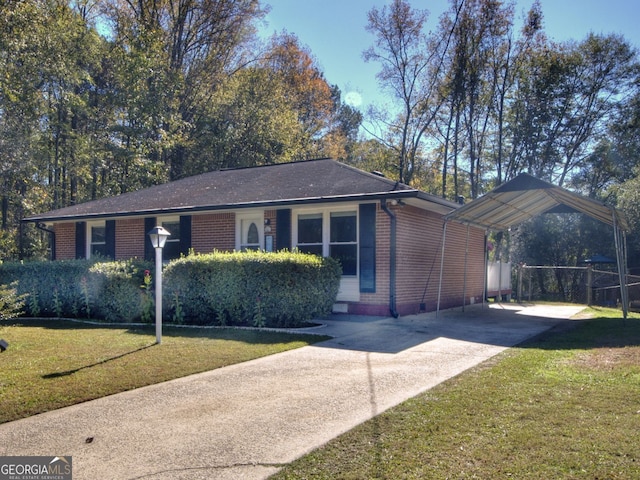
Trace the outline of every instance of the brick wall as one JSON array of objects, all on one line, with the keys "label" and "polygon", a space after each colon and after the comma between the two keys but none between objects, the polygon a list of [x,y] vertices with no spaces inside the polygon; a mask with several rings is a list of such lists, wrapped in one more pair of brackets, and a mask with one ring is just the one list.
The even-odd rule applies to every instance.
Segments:
[{"label": "brick wall", "polygon": [[63,260],[74,259],[76,254],[75,243],[75,223],[71,222],[64,223],[58,223],[54,225],[53,230],[55,231],[56,259]]},{"label": "brick wall", "polygon": [[[192,248],[199,253],[207,253],[214,250],[223,251],[233,251],[235,247],[235,214],[227,212],[201,215],[193,215],[192,220]],[[117,219],[116,224],[116,259],[144,258],[145,250],[144,242],[148,241],[148,237],[145,231],[145,223],[143,218],[133,218],[129,219]],[[75,222],[66,222],[54,224],[54,230],[56,234],[56,259],[75,259]],[[276,224],[276,210],[267,210],[264,217],[270,221],[271,232],[265,234],[273,236],[275,246]]]},{"label": "brick wall", "polygon": [[[417,313],[423,303],[426,310],[434,310],[437,305],[442,250],[443,228],[443,220],[440,215],[409,206],[404,206],[396,211],[398,216],[397,289],[397,300],[399,312],[403,307],[409,313]],[[450,221],[447,227],[441,298],[441,307],[459,305],[463,303],[463,293],[466,298],[466,304],[470,303],[470,297],[474,297],[475,302],[481,302],[484,282],[483,278],[484,266],[484,232],[475,228],[469,230],[467,265],[465,270],[465,251],[467,244],[467,227]]]},{"label": "brick wall", "polygon": [[[397,233],[396,308],[401,315],[416,313],[423,308],[428,311],[436,309],[438,291],[443,228],[443,221],[441,215],[406,205],[390,207],[397,217]],[[441,308],[462,305],[464,291],[466,304],[482,301],[484,278],[484,232],[474,228],[469,229],[469,239],[465,286],[465,252],[468,227],[451,222],[447,228]],[[349,311],[355,313],[389,315],[389,299],[390,219],[378,204],[376,208],[376,293],[361,293],[359,304],[349,304]],[[196,215],[192,216],[192,245],[195,252],[231,251],[235,249],[235,214],[230,212]],[[144,258],[144,242],[148,240],[144,227],[144,219],[121,219],[116,221],[116,259]],[[56,240],[56,259],[75,259],[75,222],[55,224]],[[276,210],[266,210],[264,217],[270,221],[271,232],[264,233],[276,237]]]},{"label": "brick wall", "polygon": [[269,225],[271,229],[270,233],[266,231],[266,225],[265,228],[265,249],[266,247],[266,236],[273,236],[273,251],[276,251],[276,233],[277,231],[276,210],[266,210],[264,213],[264,218],[269,221]]},{"label": "brick wall", "polygon": [[223,251],[233,251],[235,248],[235,217],[234,213],[214,213],[216,214],[194,215],[192,218],[192,246],[195,251],[199,253],[208,253],[214,250]]},{"label": "brick wall", "polygon": [[[436,310],[437,303],[442,246],[443,220],[441,215],[406,205],[401,207],[389,207],[397,216],[396,285],[396,309],[402,315],[417,313],[423,308],[428,311]],[[469,254],[467,258],[466,283],[465,288],[465,251],[467,227],[451,222],[447,227],[444,270],[441,299],[441,308],[462,305],[464,290],[467,305],[473,296],[475,303],[482,300],[484,280],[484,232],[473,228],[469,229]],[[378,204],[376,219],[377,234],[376,243],[376,293],[361,294],[360,304],[349,305],[349,312],[382,315],[389,315],[389,299],[390,219]]]},{"label": "brick wall", "polygon": [[390,221],[388,216],[380,207],[379,202],[376,207],[376,293],[361,293],[360,298],[361,305],[356,308],[350,308],[350,311],[357,313],[380,315],[389,315],[389,243]]},{"label": "brick wall", "polygon": [[145,230],[145,223],[143,218],[136,218],[134,219],[121,219],[116,221],[116,238],[115,255],[117,260],[135,258],[144,258],[145,252],[145,247],[144,242],[150,241]]}]

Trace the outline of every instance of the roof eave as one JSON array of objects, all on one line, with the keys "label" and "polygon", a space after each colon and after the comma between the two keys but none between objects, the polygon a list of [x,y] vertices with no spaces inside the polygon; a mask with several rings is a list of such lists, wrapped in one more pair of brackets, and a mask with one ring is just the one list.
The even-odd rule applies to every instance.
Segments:
[{"label": "roof eave", "polygon": [[438,197],[426,198],[423,193],[418,190],[400,190],[362,194],[356,194],[285,199],[281,200],[248,202],[213,205],[185,206],[170,208],[148,209],[122,212],[105,212],[58,216],[36,215],[21,220],[26,223],[45,223],[92,220],[111,218],[138,217],[185,214],[212,211],[223,211],[239,209],[262,208],[279,208],[298,205],[309,205],[323,203],[331,203],[365,201],[399,198],[417,198],[441,205],[452,203],[445,200],[439,202]]}]

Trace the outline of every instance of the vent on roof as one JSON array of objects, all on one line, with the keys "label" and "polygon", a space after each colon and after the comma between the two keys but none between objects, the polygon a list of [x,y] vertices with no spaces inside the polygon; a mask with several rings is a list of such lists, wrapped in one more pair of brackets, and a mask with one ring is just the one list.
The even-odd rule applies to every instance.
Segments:
[{"label": "vent on roof", "polygon": [[458,204],[463,205],[465,204],[465,197],[460,195],[456,197],[458,198],[456,199]]},{"label": "vent on roof", "polygon": [[384,173],[380,172],[381,171],[373,170],[375,171],[371,171],[371,173],[377,176],[385,178],[383,177],[385,177]]}]

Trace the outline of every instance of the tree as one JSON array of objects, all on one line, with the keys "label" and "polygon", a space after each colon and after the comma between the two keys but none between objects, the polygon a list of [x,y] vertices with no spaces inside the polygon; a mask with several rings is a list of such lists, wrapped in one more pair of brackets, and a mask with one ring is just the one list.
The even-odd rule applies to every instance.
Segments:
[{"label": "tree", "polygon": [[424,160],[425,136],[443,103],[439,90],[439,84],[442,73],[443,57],[448,45],[449,35],[427,38],[423,31],[429,13],[424,10],[413,10],[406,0],[394,0],[390,6],[385,6],[380,10],[375,7],[369,12],[367,30],[375,36],[375,45],[363,53],[365,61],[375,61],[381,63],[381,71],[376,75],[382,87],[388,90],[399,103],[399,112],[395,118],[388,119],[380,110],[369,112],[386,127],[381,133],[371,132],[380,141],[396,152],[396,177],[401,182],[409,184],[418,173]]},{"label": "tree", "polygon": [[530,54],[528,62],[518,79],[518,86],[511,111],[512,149],[511,167],[516,173],[523,170],[562,186],[580,166],[614,117],[619,104],[627,101],[637,78],[637,61],[633,50],[626,41],[617,35],[601,36],[591,34],[582,43],[552,44]]},{"label": "tree", "polygon": [[196,171],[237,167],[246,167],[271,164],[279,162],[290,161],[304,153],[305,133],[298,120],[297,113],[288,100],[287,86],[277,74],[267,68],[255,67],[241,70],[227,80],[219,90],[211,106],[212,111],[202,118],[202,122],[207,122],[197,126],[202,135],[195,140],[193,156],[197,161],[191,163]]},{"label": "tree", "polygon": [[[194,140],[201,135],[197,127],[208,123],[201,118],[210,111],[209,103],[217,88],[248,62],[248,48],[256,31],[252,23],[266,14],[257,0],[105,0],[105,14],[112,20],[114,42],[130,60],[150,63],[148,69],[140,69],[135,80],[140,89],[138,95],[144,110],[127,113],[131,124],[144,128],[143,139],[151,142],[148,154],[152,160],[164,162],[170,179],[180,178],[195,169],[188,164],[194,159],[191,154]],[[122,109],[130,108],[131,102],[122,102]]]},{"label": "tree", "polygon": [[[84,189],[88,174],[86,163],[90,155],[91,144],[88,132],[96,114],[90,102],[93,90],[93,76],[99,67],[98,54],[100,42],[97,36],[65,1],[58,0],[44,1],[7,2],[2,5],[2,39],[0,47],[5,82],[0,80],[0,147],[3,151],[3,197],[2,208],[3,228],[16,231],[20,220],[27,213],[45,208],[54,208],[85,200]],[[22,243],[18,250],[24,250],[27,243]]]},{"label": "tree", "polygon": [[300,46],[298,38],[294,35],[285,32],[280,35],[274,35],[271,39],[267,52],[260,64],[269,69],[280,78],[285,88],[286,99],[297,114],[297,118],[302,130],[301,145],[304,151],[300,158],[311,158],[320,156],[322,149],[322,137],[327,134],[339,107],[339,92],[328,84],[309,50]]}]

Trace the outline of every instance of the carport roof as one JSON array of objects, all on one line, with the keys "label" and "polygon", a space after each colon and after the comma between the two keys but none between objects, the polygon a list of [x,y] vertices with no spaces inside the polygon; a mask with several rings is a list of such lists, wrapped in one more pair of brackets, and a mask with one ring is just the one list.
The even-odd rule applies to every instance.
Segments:
[{"label": "carport roof", "polygon": [[481,197],[446,215],[444,219],[471,225],[490,230],[506,230],[540,214],[547,213],[583,213],[597,220],[624,230],[629,230],[626,220],[622,214],[614,208],[596,200],[583,196],[534,177],[526,173],[522,173],[513,179]]}]

